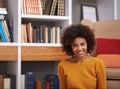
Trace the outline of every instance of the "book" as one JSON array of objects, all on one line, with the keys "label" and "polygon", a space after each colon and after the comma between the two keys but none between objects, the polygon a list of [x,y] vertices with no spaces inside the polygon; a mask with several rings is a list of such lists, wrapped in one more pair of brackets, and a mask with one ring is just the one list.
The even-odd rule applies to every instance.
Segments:
[{"label": "book", "polygon": [[25,76],[25,89],[34,89],[35,87],[35,76],[33,72],[27,72]]},{"label": "book", "polygon": [[36,31],[37,33],[36,29],[37,31],[36,26],[33,26],[33,31],[32,36],[33,34],[32,38],[33,36],[32,40],[33,38],[33,43],[36,43],[37,42],[36,37],[37,37],[36,34],[37,34]]},{"label": "book", "polygon": [[42,13],[45,15],[49,15],[50,13],[52,2],[54,0],[47,0],[44,12]]},{"label": "book", "polygon": [[46,82],[46,89],[59,89],[59,82],[58,75],[56,74],[47,74],[44,79]]},{"label": "book", "polygon": [[6,74],[7,77],[10,78],[10,89],[16,89],[16,75],[14,74]]},{"label": "book", "polygon": [[62,38],[63,32],[63,27],[60,27],[60,44],[62,42]]},{"label": "book", "polygon": [[42,12],[44,12],[47,0],[41,0],[42,6]]},{"label": "book", "polygon": [[56,41],[54,42],[59,43],[60,43],[60,27],[56,27],[56,37],[55,35]]},{"label": "book", "polygon": [[50,11],[50,15],[55,15],[55,12],[57,8],[57,4],[58,2],[57,1],[59,0],[53,0],[52,5]]},{"label": "book", "polygon": [[27,24],[26,25],[27,37],[27,42],[32,43],[33,42],[32,37],[33,39],[32,35],[33,36],[32,34],[33,30],[31,23],[30,22]]},{"label": "book", "polygon": [[36,89],[42,89],[42,81],[40,80],[36,80]]},{"label": "book", "polygon": [[11,89],[11,84],[10,86],[11,81],[10,78],[4,77],[3,81],[4,79],[4,89]]},{"label": "book", "polygon": [[6,34],[4,30],[4,28],[1,20],[0,22],[0,33],[2,41],[3,42],[8,42],[8,40],[6,36]]},{"label": "book", "polygon": [[3,0],[0,0],[0,7],[3,7]]},{"label": "book", "polygon": [[21,42],[23,43],[27,43],[27,33],[26,28],[26,24],[22,24],[21,27]]},{"label": "book", "polygon": [[6,15],[7,13],[7,9],[2,7],[0,7],[0,14],[2,14]]},{"label": "book", "polygon": [[6,20],[2,20],[2,25],[4,29],[4,31],[6,35],[6,37],[9,43],[11,41],[10,36],[10,35],[7,24]]},{"label": "book", "polygon": [[25,74],[21,74],[21,89],[25,89]]},{"label": "book", "polygon": [[58,0],[58,6],[57,15],[62,16],[66,15],[65,14],[65,0]]},{"label": "book", "polygon": [[3,75],[1,73],[0,75],[0,89],[3,89],[4,87]]},{"label": "book", "polygon": [[52,27],[52,43],[55,43],[55,39],[56,39],[55,35],[56,31],[56,27]]},{"label": "book", "polygon": [[43,43],[44,37],[44,32],[43,32],[45,28],[45,27],[46,26],[42,25],[40,26],[39,27],[39,37],[40,43]]},{"label": "book", "polygon": [[13,19],[11,18],[10,17],[7,21],[8,28],[10,36],[11,43],[12,42],[14,42],[14,38],[13,31],[14,33],[13,29],[14,31],[13,26]]},{"label": "book", "polygon": [[53,28],[49,27],[48,28],[48,43],[49,43],[53,42],[51,40],[51,29]]},{"label": "book", "polygon": [[44,31],[44,43],[48,43],[48,28],[49,27],[45,26]]},{"label": "book", "polygon": [[42,15],[42,9],[41,0],[23,0],[22,3],[22,13],[25,14],[29,14],[38,15]]},{"label": "book", "polygon": [[5,16],[4,14],[0,14],[0,20],[4,20]]},{"label": "book", "polygon": [[39,26],[34,27],[36,28],[36,43],[40,43],[40,30]]}]

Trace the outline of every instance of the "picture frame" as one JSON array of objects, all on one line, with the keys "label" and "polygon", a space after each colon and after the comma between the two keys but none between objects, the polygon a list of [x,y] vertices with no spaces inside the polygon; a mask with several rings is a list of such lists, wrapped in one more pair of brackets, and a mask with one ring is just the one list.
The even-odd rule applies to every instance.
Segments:
[{"label": "picture frame", "polygon": [[81,5],[81,13],[82,17],[81,15],[81,20],[86,19],[88,19],[94,22],[98,21],[97,10],[96,6],[86,5]]}]

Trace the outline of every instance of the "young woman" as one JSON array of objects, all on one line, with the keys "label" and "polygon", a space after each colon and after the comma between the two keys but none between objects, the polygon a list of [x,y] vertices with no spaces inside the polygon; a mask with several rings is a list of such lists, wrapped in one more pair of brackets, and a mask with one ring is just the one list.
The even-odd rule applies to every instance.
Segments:
[{"label": "young woman", "polygon": [[66,28],[63,34],[62,40],[63,50],[64,52],[65,50],[66,54],[70,56],[70,58],[63,60],[58,64],[58,73],[60,81],[60,89],[106,89],[106,72],[104,63],[98,58],[97,57],[93,57],[90,55],[93,49],[94,49],[95,43],[95,37],[93,31],[87,26],[80,24],[76,25],[72,25]]}]

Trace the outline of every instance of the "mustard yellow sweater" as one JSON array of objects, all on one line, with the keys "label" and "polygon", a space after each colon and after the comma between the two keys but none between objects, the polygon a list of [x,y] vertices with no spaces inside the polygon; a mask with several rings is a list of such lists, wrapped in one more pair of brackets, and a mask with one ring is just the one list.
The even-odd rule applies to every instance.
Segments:
[{"label": "mustard yellow sweater", "polygon": [[94,58],[88,61],[81,63],[72,63],[68,61],[64,60],[61,61],[58,65],[58,73],[60,81],[60,89],[106,89],[106,75],[105,66],[103,62],[99,59],[97,57],[95,58]]}]

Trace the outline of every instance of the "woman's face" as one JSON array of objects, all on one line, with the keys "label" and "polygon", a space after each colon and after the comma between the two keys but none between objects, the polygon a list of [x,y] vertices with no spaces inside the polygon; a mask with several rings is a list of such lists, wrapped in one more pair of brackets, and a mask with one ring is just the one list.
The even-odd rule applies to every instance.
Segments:
[{"label": "woman's face", "polygon": [[79,58],[86,56],[87,52],[87,43],[85,39],[80,37],[76,37],[78,38],[75,38],[71,46],[72,48],[73,53],[78,57],[81,57]]}]

